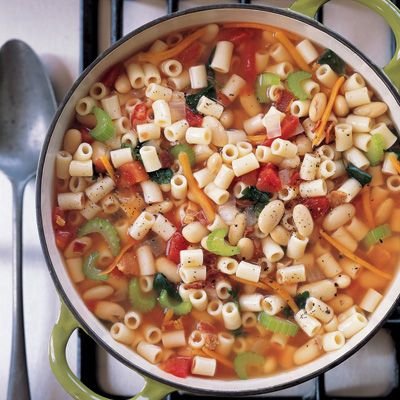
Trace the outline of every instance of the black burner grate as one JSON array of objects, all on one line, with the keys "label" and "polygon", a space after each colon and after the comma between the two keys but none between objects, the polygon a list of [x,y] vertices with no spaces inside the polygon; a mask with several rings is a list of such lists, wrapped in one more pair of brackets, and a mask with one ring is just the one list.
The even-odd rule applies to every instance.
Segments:
[{"label": "black burner grate", "polygon": [[[79,331],[79,344],[78,349],[79,355],[78,372],[83,383],[100,395],[119,400],[127,399],[126,397],[116,396],[105,392],[98,383],[97,369],[93,366],[98,366],[97,346],[95,342],[88,336],[83,331]],[[82,38],[81,63],[82,69],[86,68],[98,55],[98,40],[100,27],[98,21],[98,0],[82,0],[82,10],[81,14],[82,22]],[[315,390],[309,395],[305,397],[287,397],[277,396],[268,398],[274,400],[290,399],[297,400],[361,400],[366,399],[370,400],[385,399],[400,399],[400,386],[395,387],[392,392],[385,397],[336,397],[328,396],[326,392],[324,374],[320,374],[315,380]],[[123,12],[124,0],[110,0],[111,4],[111,22],[110,39],[112,44],[122,37],[123,29]],[[384,328],[388,330],[393,337],[396,348],[396,357],[397,365],[400,365],[400,344],[398,340],[400,337],[400,304],[385,323]],[[176,392],[166,397],[169,400],[198,400],[200,397]],[[166,0],[166,13],[169,14],[179,10],[179,0]],[[319,21],[323,21],[323,9],[321,8],[317,16]],[[251,4],[251,0],[238,0],[237,3],[244,4]],[[394,0],[393,3],[400,7],[400,0]],[[393,38],[392,43],[392,51],[394,52],[395,46],[395,42]]]}]

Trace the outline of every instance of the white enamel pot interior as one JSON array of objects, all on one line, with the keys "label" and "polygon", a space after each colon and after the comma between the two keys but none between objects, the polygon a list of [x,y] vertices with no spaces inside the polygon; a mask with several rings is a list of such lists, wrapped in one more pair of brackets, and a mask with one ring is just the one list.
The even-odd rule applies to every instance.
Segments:
[{"label": "white enamel pot interior", "polygon": [[116,358],[128,366],[145,375],[167,384],[186,391],[202,394],[233,396],[256,394],[284,388],[304,381],[341,362],[364,344],[377,330],[387,316],[399,296],[400,274],[396,274],[378,308],[372,315],[366,328],[347,341],[344,347],[337,351],[325,354],[311,363],[272,376],[246,380],[227,381],[197,377],[179,378],[166,373],[139,356],[131,349],[113,340],[108,330],[85,306],[68,275],[59,252],[55,244],[51,218],[51,213],[54,203],[54,169],[56,152],[60,149],[64,133],[73,119],[75,103],[87,94],[89,88],[111,66],[122,61],[160,37],[172,32],[203,24],[241,21],[262,23],[286,29],[310,39],[323,47],[330,48],[346,61],[353,69],[361,74],[381,99],[387,103],[392,111],[391,116],[396,126],[400,128],[399,100],[396,96],[396,91],[384,74],[345,40],[313,20],[286,10],[255,6],[231,5],[229,6],[214,6],[189,10],[151,22],[128,35],[99,57],[82,75],[65,98],[56,115],[49,132],[42,154],[38,170],[37,193],[38,224],[42,243],[52,277],[63,300],[86,331],[103,347]]}]

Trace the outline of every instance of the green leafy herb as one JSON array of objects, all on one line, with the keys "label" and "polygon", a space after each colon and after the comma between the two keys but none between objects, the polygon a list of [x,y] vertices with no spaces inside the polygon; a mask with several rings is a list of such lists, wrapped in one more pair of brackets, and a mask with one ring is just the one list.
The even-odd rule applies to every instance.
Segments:
[{"label": "green leafy herb", "polygon": [[158,184],[169,184],[173,175],[173,171],[169,168],[161,168],[161,169],[151,172],[148,173],[151,180],[157,183]]},{"label": "green leafy herb", "polygon": [[372,176],[366,172],[358,168],[352,164],[351,163],[346,167],[346,171],[349,176],[355,179],[363,186],[371,182],[372,178]]},{"label": "green leafy herb", "polygon": [[243,329],[243,327],[241,327],[237,329],[229,332],[231,333],[231,334],[236,337],[240,337],[241,335],[241,337],[246,336],[246,332]]},{"label": "green leafy herb", "polygon": [[[306,291],[296,295],[294,298],[295,303],[297,304],[300,309],[305,308],[305,305],[307,300],[310,296],[310,292]],[[282,311],[283,315],[287,318],[293,316],[293,312],[290,307],[286,306]]]},{"label": "green leafy herb", "polygon": [[288,75],[287,82],[288,88],[298,99],[303,100],[310,98],[310,97],[304,90],[301,84],[305,79],[308,79],[312,77],[311,73],[304,71],[298,71],[291,73]]},{"label": "green leafy herb", "polygon": [[131,148],[132,156],[134,160],[142,161],[140,153],[140,149],[145,145],[148,143],[146,142],[141,142],[143,143],[138,143],[137,146],[133,147],[131,144],[127,143],[122,143],[121,148]]},{"label": "green leafy herb", "polygon": [[243,195],[242,199],[249,200],[254,202],[254,205],[252,207],[253,211],[257,217],[259,215],[265,206],[269,202],[270,198],[270,197],[269,193],[260,191],[254,186],[248,186],[242,191],[242,195]]},{"label": "green leafy herb", "polygon": [[210,99],[215,100],[216,100],[217,97],[215,87],[213,84],[209,84],[206,88],[202,89],[198,92],[194,94],[188,95],[186,97],[186,103],[190,110],[194,112],[194,113],[198,113],[197,108],[198,103],[201,97],[205,96]]},{"label": "green leafy herb", "polygon": [[231,288],[233,289],[228,289],[228,292],[229,294],[232,298],[234,302],[238,302],[239,295],[239,291],[236,289]]},{"label": "green leafy herb", "polygon": [[176,286],[167,279],[164,274],[160,273],[157,273],[154,278],[153,285],[154,289],[158,292],[160,293],[162,290],[166,290],[170,298],[171,298],[177,301],[182,301],[182,300],[176,288]]},{"label": "green leafy herb", "polygon": [[329,49],[325,49],[321,56],[320,56],[318,60],[318,64],[322,65],[323,64],[328,64],[335,72],[339,74],[343,74],[345,70],[345,63],[336,53]]}]

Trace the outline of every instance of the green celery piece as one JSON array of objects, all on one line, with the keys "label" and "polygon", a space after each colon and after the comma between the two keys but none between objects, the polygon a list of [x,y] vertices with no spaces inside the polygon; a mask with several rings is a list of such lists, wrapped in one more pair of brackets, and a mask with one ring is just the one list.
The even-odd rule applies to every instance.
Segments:
[{"label": "green celery piece", "polygon": [[161,292],[162,290],[166,290],[169,296],[175,300],[179,301],[183,301],[182,300],[178,292],[177,293],[176,285],[172,283],[166,278],[164,274],[160,273],[157,273],[154,278],[153,286],[154,288],[157,292]]},{"label": "green celery piece", "polygon": [[301,85],[301,82],[312,77],[311,73],[304,71],[297,71],[292,73],[291,72],[288,76],[287,81],[288,88],[297,98],[301,100],[305,100],[309,98],[309,96],[304,90]]},{"label": "green celery piece", "polygon": [[256,80],[255,90],[257,99],[259,103],[265,103],[270,102],[270,100],[267,94],[267,89],[271,86],[280,84],[280,80],[279,76],[273,73],[267,72],[259,75],[258,76]]},{"label": "green celery piece", "polygon": [[179,144],[170,148],[170,154],[177,160],[180,152],[185,152],[188,156],[191,166],[194,166],[196,162],[196,159],[194,151],[190,145],[186,144]]},{"label": "green celery piece", "polygon": [[380,243],[386,238],[390,237],[392,234],[392,232],[389,225],[387,224],[383,224],[369,231],[363,240],[363,242],[364,246],[368,248],[376,244]]},{"label": "green celery piece", "polygon": [[320,56],[318,60],[318,64],[322,65],[324,64],[328,64],[335,72],[339,74],[343,74],[345,70],[345,63],[336,53],[329,49],[325,49],[321,56]]},{"label": "green celery piece", "polygon": [[224,239],[228,232],[228,228],[223,228],[219,229],[216,229],[208,235],[207,242],[207,249],[211,252],[218,255],[223,256],[231,256],[235,255],[240,254],[240,248],[236,246],[232,246],[226,243]]},{"label": "green celery piece", "polygon": [[259,315],[259,323],[266,329],[271,331],[275,333],[280,333],[284,335],[291,336],[295,336],[299,329],[298,325],[296,323],[274,316],[269,315],[262,311]]},{"label": "green celery piece", "polygon": [[363,186],[371,182],[372,178],[372,176],[366,172],[358,168],[352,164],[351,163],[346,167],[346,171],[349,176],[355,179]]},{"label": "green celery piece", "polygon": [[138,278],[134,278],[130,280],[128,288],[128,294],[129,298],[132,308],[136,310],[144,313],[149,312],[154,309],[157,303],[157,299],[156,294],[152,291],[148,293],[144,293],[141,291],[139,282]]},{"label": "green celery piece", "polygon": [[250,366],[257,366],[262,367],[265,361],[264,357],[259,354],[252,352],[244,352],[237,355],[234,360],[234,368],[236,373],[240,379],[248,379],[247,368]]},{"label": "green celery piece", "polygon": [[384,156],[385,143],[384,139],[382,135],[377,133],[377,134],[372,135],[371,139],[368,145],[366,155],[371,164],[371,166],[375,166],[377,165],[383,160]]},{"label": "green celery piece", "polygon": [[97,233],[101,234],[108,244],[114,257],[120,253],[120,239],[117,231],[113,225],[107,220],[102,218],[97,217],[88,221],[78,229],[78,238],[92,233]]},{"label": "green celery piece", "polygon": [[174,310],[174,314],[179,316],[189,314],[192,309],[192,305],[189,301],[185,301],[177,302],[170,298],[166,289],[163,289],[161,292],[158,300],[162,308],[166,308]]},{"label": "green celery piece", "polygon": [[173,171],[169,168],[161,168],[161,169],[151,172],[149,172],[149,176],[151,180],[159,184],[166,184],[170,183],[173,175]]},{"label": "green celery piece", "polygon": [[105,281],[109,278],[107,274],[103,275],[101,275],[101,270],[96,268],[96,263],[99,256],[99,252],[96,251],[91,253],[84,259],[83,268],[83,272],[86,277],[92,280],[99,281]]},{"label": "green celery piece", "polygon": [[93,112],[96,118],[96,124],[95,128],[90,131],[90,135],[96,140],[103,142],[109,140],[114,136],[116,129],[113,123],[111,118],[104,110],[96,106],[93,108]]}]

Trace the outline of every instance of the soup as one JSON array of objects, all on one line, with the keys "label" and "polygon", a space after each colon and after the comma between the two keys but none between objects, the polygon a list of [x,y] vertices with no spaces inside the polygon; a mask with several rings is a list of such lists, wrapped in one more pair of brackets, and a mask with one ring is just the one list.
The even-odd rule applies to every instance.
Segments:
[{"label": "soup", "polygon": [[396,270],[400,240],[400,175],[399,152],[386,104],[378,100],[361,75],[349,68],[332,50],[319,48],[306,39],[269,26],[247,23],[229,23],[222,25],[211,24],[191,31],[177,32],[154,42],[149,48],[112,67],[76,105],[74,121],[64,135],[63,147],[56,156],[56,205],[53,211],[55,239],[71,278],[87,307],[109,327],[111,336],[166,372],[182,378],[192,375],[233,379],[269,375],[307,363],[327,352],[335,352],[367,325],[369,316],[377,308]]}]

